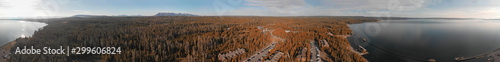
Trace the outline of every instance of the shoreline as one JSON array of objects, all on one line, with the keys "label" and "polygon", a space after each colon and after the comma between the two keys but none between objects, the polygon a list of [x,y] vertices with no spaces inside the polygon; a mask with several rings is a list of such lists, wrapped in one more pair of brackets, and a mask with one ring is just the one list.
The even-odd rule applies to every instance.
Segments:
[{"label": "shoreline", "polygon": [[7,62],[9,60],[11,55],[10,56],[11,52],[10,54],[11,48],[18,42],[15,40],[13,41],[12,41],[6,44],[1,46],[0,53],[1,59],[0,57],[0,62]]},{"label": "shoreline", "polygon": [[[361,38],[361,37],[353,33],[355,31],[351,30],[350,32],[352,33],[349,35],[333,35],[332,33],[332,36],[336,36],[345,38],[349,44],[348,43],[349,47],[347,47],[350,51],[356,53],[361,56],[368,54],[370,53],[366,50],[368,49],[366,49],[359,44],[357,44],[353,46],[351,42],[349,42],[349,38]],[[360,23],[347,23],[346,26],[348,26],[349,29],[352,27],[349,27],[350,24],[361,24],[366,22],[362,22]],[[373,22],[379,22],[383,20],[378,19],[375,21]],[[362,42],[367,42],[365,38],[363,38]],[[362,58],[367,61],[369,61],[364,57]],[[355,40],[351,40],[354,41],[355,43]],[[354,36],[356,37],[351,37]],[[354,47],[357,46],[359,47]]]}]

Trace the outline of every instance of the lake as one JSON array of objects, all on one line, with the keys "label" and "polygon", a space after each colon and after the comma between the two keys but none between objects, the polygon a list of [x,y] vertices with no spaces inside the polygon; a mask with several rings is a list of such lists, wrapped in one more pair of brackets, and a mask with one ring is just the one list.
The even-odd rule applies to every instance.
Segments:
[{"label": "lake", "polygon": [[[436,59],[437,62],[454,62],[454,58],[463,56],[464,57],[469,57],[492,51],[496,49],[500,48],[500,20],[490,20],[468,19],[402,19],[398,20],[384,20],[377,22],[367,22],[359,24],[353,24],[349,25],[354,34],[355,34],[361,37],[359,38],[356,36],[352,36],[348,39],[353,46],[361,45],[368,50],[369,54],[363,56],[367,59],[372,62],[398,62],[419,61],[431,59]],[[475,62],[485,62],[487,58],[480,59],[469,60]],[[363,37],[368,41],[362,42]]]},{"label": "lake", "polygon": [[3,45],[16,39],[16,38],[23,37],[30,37],[36,30],[40,29],[48,24],[37,22],[26,21],[20,20],[0,20],[0,45]]}]

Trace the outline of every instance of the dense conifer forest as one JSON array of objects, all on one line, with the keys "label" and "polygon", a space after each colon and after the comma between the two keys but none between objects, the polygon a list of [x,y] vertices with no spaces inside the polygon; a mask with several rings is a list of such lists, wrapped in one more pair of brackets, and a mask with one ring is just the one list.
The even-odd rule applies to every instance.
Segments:
[{"label": "dense conifer forest", "polygon": [[[187,61],[194,62],[217,62],[221,61],[238,62],[244,61],[259,51],[272,43],[276,43],[275,47],[266,58],[271,58],[273,53],[281,52],[284,54],[280,56],[278,62],[298,62],[297,58],[301,55],[301,50],[305,48],[310,48],[310,41],[315,41],[321,44],[320,40],[326,40],[329,46],[318,46],[321,52],[325,52],[326,58],[322,58],[323,61],[338,62],[367,62],[363,57],[349,50],[350,45],[346,38],[333,35],[351,35],[352,32],[347,25],[357,23],[379,21],[373,18],[355,17],[269,17],[247,16],[226,16],[222,17],[216,16],[152,16],[150,17],[97,17],[85,18],[73,17],[53,19],[45,19],[31,20],[48,23],[43,29],[36,31],[32,37],[18,39],[12,51],[17,47],[28,46],[34,46],[35,48],[48,47],[59,48],[59,46],[82,47],[121,47],[121,54],[100,54],[72,55],[68,56],[64,55],[45,55],[41,54],[29,55],[12,55],[10,61],[19,62],[48,61],[46,62],[75,61],[104,61],[121,62],[126,61],[149,62],[153,61],[172,62],[183,62]],[[233,57],[224,59],[217,57],[221,54],[243,49],[244,52]],[[306,61],[312,60],[307,57]]]}]

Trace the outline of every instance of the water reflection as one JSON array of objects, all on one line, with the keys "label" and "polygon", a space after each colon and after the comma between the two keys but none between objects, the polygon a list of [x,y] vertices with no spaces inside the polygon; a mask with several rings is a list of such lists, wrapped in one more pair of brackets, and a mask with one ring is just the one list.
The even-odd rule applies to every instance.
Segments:
[{"label": "water reflection", "polygon": [[0,45],[3,45],[20,37],[30,37],[34,32],[35,31],[42,28],[43,27],[47,25],[48,24],[37,22],[26,21],[20,20],[0,20]]},{"label": "water reflection", "polygon": [[[407,20],[386,20],[378,22],[371,22],[360,24],[353,24],[349,25],[354,34],[356,34],[363,38],[367,39],[368,43],[363,43],[357,42],[353,39],[349,39],[351,43],[356,43],[360,44],[369,50],[370,54],[363,56],[370,61],[375,62],[385,62],[389,61],[393,62],[426,60],[430,58],[435,59],[439,62],[453,62],[455,57],[463,56],[467,57],[472,56],[491,51],[500,47],[500,25],[499,21],[483,20],[458,20],[436,19],[411,19]],[[483,60],[472,60],[475,61],[485,61]]]}]

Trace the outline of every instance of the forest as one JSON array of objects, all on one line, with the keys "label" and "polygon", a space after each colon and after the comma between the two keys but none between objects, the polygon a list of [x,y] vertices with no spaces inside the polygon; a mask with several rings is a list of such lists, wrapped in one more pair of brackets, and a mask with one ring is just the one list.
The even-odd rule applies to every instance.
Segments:
[{"label": "forest", "polygon": [[[329,35],[328,33],[335,35],[351,35],[352,32],[347,25],[350,24],[380,21],[374,18],[358,17],[281,17],[241,16],[149,16],[147,17],[99,17],[85,18],[73,17],[49,19],[35,19],[29,20],[47,23],[48,25],[35,32],[32,37],[20,38],[16,40],[17,42],[13,47],[30,46],[34,46],[35,48],[50,47],[56,48],[60,46],[81,47],[121,47],[122,54],[98,54],[76,55],[44,55],[40,54],[30,55],[12,55],[9,61],[18,62],[27,62],[40,61],[44,62],[81,61],[102,61],[121,62],[126,61],[149,62],[155,61],[168,62],[240,62],[245,60],[267,46],[276,41],[275,37],[280,38],[275,47],[266,58],[272,57],[274,53],[284,54],[277,60],[280,62],[298,62],[297,58],[300,56],[302,49],[311,47],[309,43],[312,41],[330,45],[328,46],[319,46],[320,51],[325,52],[327,59],[322,58],[323,61],[336,62],[368,62],[363,57],[349,50],[350,45],[346,38]],[[229,53],[236,50],[244,50],[244,52],[233,57],[227,58],[217,57],[221,54]],[[265,32],[265,30],[272,30],[272,32]],[[306,53],[307,57],[312,56]],[[305,61],[313,60],[308,58]],[[319,42],[321,40],[326,42]]]}]

